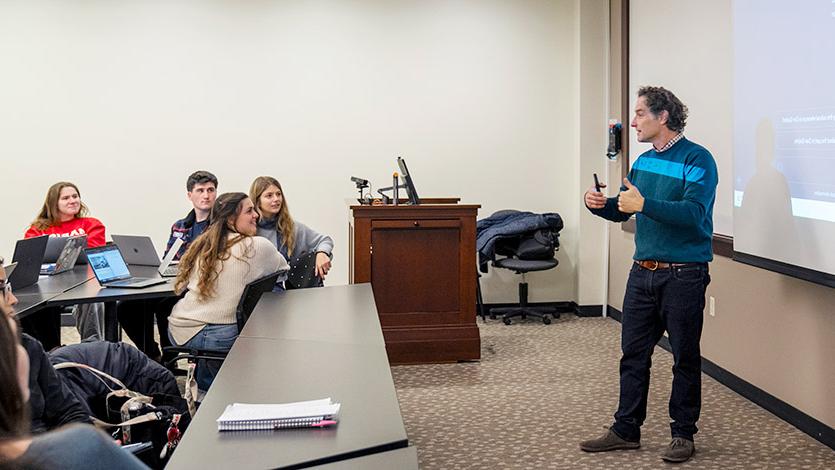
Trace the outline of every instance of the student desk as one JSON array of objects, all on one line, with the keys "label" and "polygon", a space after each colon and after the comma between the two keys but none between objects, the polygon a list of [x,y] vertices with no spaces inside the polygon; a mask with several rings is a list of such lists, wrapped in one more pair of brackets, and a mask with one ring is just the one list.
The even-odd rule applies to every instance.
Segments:
[{"label": "student desk", "polygon": [[23,318],[38,311],[42,305],[50,298],[58,294],[15,294],[18,301],[14,308],[18,318]]},{"label": "student desk", "polygon": [[65,292],[85,283],[94,277],[92,272],[87,265],[79,265],[66,272],[51,276],[40,276],[37,283],[20,289],[14,289],[13,293],[18,299],[18,304],[14,307],[18,317],[23,318],[40,310],[50,300]]},{"label": "student desk", "polygon": [[293,290],[278,294],[263,295],[241,333],[241,337],[306,340],[353,344],[364,344],[385,347],[384,341],[370,283],[322,288]]},{"label": "student desk", "polygon": [[[174,295],[173,278],[167,278],[165,283],[139,289],[113,288],[102,287],[94,277],[89,280],[63,293],[48,300],[45,306],[60,305],[70,305],[103,302],[105,306],[104,319],[105,339],[109,341],[119,341],[119,326],[116,311],[116,301],[168,297]],[[135,277],[160,278],[156,267],[142,266],[130,266],[131,275]]]},{"label": "student desk", "polygon": [[[173,278],[168,278],[165,283],[140,289],[102,288],[87,265],[80,265],[67,272],[52,276],[41,276],[36,284],[13,292],[20,299],[15,309],[19,319],[34,314],[44,307],[61,306],[101,302],[105,303],[105,340],[112,341],[119,341],[119,328],[116,312],[116,302],[122,300],[169,297],[174,295]],[[130,266],[130,272],[135,277],[160,278],[156,267],[140,266]]]},{"label": "student desk", "polygon": [[[353,285],[309,289],[264,295],[230,352],[205,399],[191,423],[167,468],[301,468],[375,455],[407,447],[408,443],[370,286]],[[249,432],[218,432],[216,420],[226,406],[234,402],[251,403],[277,403],[326,398],[342,403],[338,425],[331,428]],[[390,454],[391,462],[397,462],[403,456]]]}]

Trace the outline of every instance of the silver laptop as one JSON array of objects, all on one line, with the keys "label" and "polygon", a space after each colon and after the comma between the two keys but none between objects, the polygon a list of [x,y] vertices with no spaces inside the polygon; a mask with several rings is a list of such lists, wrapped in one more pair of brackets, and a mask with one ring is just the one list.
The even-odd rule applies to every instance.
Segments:
[{"label": "silver laptop", "polygon": [[17,263],[16,262],[5,266],[4,268],[5,274],[5,278],[7,281],[9,277],[16,267]]},{"label": "silver laptop", "polygon": [[183,240],[181,238],[177,238],[160,264],[157,272],[163,277],[176,277],[178,273],[178,261],[173,261],[183,244]]},{"label": "silver laptop", "polygon": [[155,267],[160,265],[160,260],[150,237],[146,236],[118,235],[112,235],[113,241],[118,247],[128,265],[151,266]]},{"label": "silver laptop", "polygon": [[67,237],[62,250],[55,263],[46,263],[41,266],[40,275],[56,275],[72,269],[75,265],[82,251],[86,245],[87,235],[78,235],[80,236]]},{"label": "silver laptop", "polygon": [[93,248],[88,248],[84,250],[90,265],[95,275],[101,286],[106,287],[129,288],[141,288],[167,282],[164,278],[138,278],[132,276],[118,246],[114,244],[110,244],[99,247]]}]

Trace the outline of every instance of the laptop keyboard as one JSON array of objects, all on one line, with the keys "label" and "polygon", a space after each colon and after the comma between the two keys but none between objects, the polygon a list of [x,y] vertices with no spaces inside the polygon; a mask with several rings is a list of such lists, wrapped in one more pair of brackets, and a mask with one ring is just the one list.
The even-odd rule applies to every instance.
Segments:
[{"label": "laptop keyboard", "polygon": [[165,277],[173,277],[177,275],[178,273],[178,266],[176,265],[170,265],[170,266],[166,268],[164,272],[161,275]]},{"label": "laptop keyboard", "polygon": [[144,282],[148,279],[142,278],[134,278],[132,279],[120,281],[116,281],[107,283],[108,286],[120,286],[133,285]]}]

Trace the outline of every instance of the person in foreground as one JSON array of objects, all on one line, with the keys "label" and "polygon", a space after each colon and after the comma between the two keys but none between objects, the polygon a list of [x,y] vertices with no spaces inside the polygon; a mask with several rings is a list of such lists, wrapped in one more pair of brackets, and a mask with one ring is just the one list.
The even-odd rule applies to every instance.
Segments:
[{"label": "person in foreground", "polygon": [[324,280],[331,267],[331,261],[333,246],[333,241],[331,237],[321,234],[292,218],[281,185],[275,178],[268,176],[258,176],[251,185],[249,195],[261,217],[259,221],[257,234],[270,240],[282,255],[294,265],[304,255],[315,252],[315,274],[320,280]]},{"label": "person in foreground", "polygon": [[[258,215],[251,200],[243,193],[227,193],[218,197],[212,209],[209,225],[201,236],[193,242],[180,261],[179,272],[175,282],[175,292],[186,294],[174,306],[169,321],[169,335],[174,345],[192,348],[229,351],[238,335],[236,309],[242,294],[247,284],[266,275],[289,268],[287,262],[267,239],[256,236]],[[199,391],[207,391],[219,369],[219,362],[200,360],[195,374]]]},{"label": "person in foreground", "polygon": [[143,469],[148,468],[126,450],[120,448],[104,434],[89,425],[75,424],[33,437],[29,433],[30,424],[28,400],[29,396],[29,362],[27,353],[21,344],[19,333],[12,309],[7,303],[5,296],[0,296],[0,381],[0,439],[0,468],[45,469],[59,468],[74,469]]},{"label": "person in foreground", "polygon": [[688,110],[672,92],[660,87],[642,87],[639,91],[631,126],[636,129],[638,140],[654,145],[636,160],[617,196],[608,198],[593,186],[584,195],[585,206],[594,214],[612,221],[624,221],[636,214],[635,253],[628,280],[623,304],[620,371],[620,396],[614,423],[602,437],[580,442],[580,449],[590,452],[640,448],[641,426],[645,420],[650,376],[651,356],[664,331],[668,333],[674,361],[672,391],[669,401],[672,440],[660,456],[667,462],[686,462],[695,452],[694,440],[701,407],[701,365],[700,344],[706,288],[709,283],[708,262],[712,260],[713,207],[718,179],[715,161],[709,151],[683,137]]}]

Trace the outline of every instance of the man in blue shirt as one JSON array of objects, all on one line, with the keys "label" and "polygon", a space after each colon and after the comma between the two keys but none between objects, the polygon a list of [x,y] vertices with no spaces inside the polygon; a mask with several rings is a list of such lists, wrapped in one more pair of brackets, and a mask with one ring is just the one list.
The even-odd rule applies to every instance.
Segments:
[{"label": "man in blue shirt", "polygon": [[685,462],[696,452],[693,441],[701,405],[701,369],[700,338],[702,330],[706,288],[709,282],[708,262],[712,260],[712,215],[718,178],[715,160],[706,149],[686,139],[682,133],[686,122],[687,108],[672,92],[660,87],[642,87],[639,91],[631,126],[636,129],[638,140],[654,145],[635,161],[617,196],[608,198],[593,186],[584,195],[585,206],[595,215],[617,222],[636,216],[635,252],[623,304],[620,373],[620,397],[614,423],[604,436],[580,443],[581,450],[590,452],[640,448],[640,428],[646,417],[652,351],[663,334],[667,330],[674,359],[672,391],[669,402],[672,440],[662,453],[661,458],[669,462]]},{"label": "man in blue shirt", "polygon": [[[178,298],[172,297],[161,299],[121,301],[117,308],[118,320],[129,337],[140,350],[153,359],[162,362],[167,358],[163,357],[160,347],[154,339],[152,318],[155,314],[162,347],[171,346],[168,336],[168,317]],[[218,180],[212,173],[203,170],[192,173],[186,181],[187,197],[192,205],[192,210],[182,219],[176,221],[172,226],[165,254],[170,250],[176,239],[182,239],[183,243],[173,259],[178,260],[186,251],[190,243],[198,237],[208,226],[211,209],[216,199]]]},{"label": "man in blue shirt", "polygon": [[170,250],[176,239],[182,239],[183,243],[175,256],[174,260],[179,260],[193,240],[203,233],[209,222],[209,216],[217,194],[217,178],[212,173],[205,171],[197,171],[189,176],[187,183],[187,197],[192,204],[193,208],[184,218],[176,221],[172,226],[165,253]]}]

